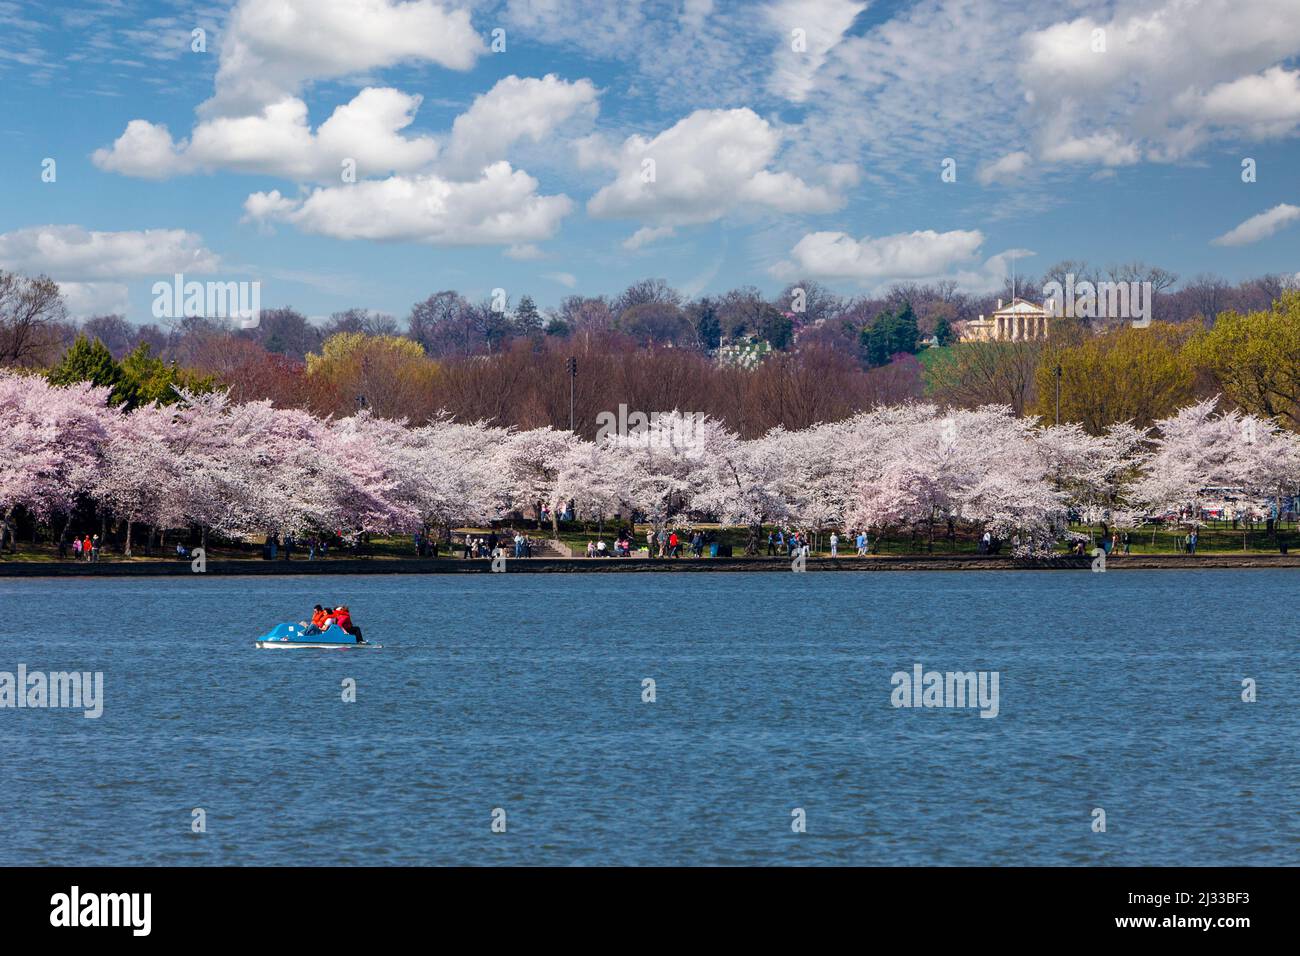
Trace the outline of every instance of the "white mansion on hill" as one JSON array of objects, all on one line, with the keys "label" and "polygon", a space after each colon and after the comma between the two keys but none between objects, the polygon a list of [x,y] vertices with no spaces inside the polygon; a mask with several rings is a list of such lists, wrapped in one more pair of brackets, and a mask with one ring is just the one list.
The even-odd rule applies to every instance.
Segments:
[{"label": "white mansion on hill", "polygon": [[989,318],[981,314],[978,319],[967,322],[961,336],[962,341],[984,342],[991,341],[1012,341],[1042,339],[1048,337],[1048,322],[1051,312],[1046,308],[1017,297],[1004,307],[1002,301],[998,299],[998,307]]}]

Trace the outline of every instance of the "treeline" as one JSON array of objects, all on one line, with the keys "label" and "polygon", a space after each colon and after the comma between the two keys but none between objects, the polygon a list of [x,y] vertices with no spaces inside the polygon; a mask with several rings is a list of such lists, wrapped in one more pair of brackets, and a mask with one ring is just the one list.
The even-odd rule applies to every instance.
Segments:
[{"label": "treeline", "polygon": [[[925,397],[959,408],[995,403],[1054,420],[1059,383],[1061,421],[1081,421],[1094,433],[1116,421],[1150,422],[1180,405],[1221,391],[1250,410],[1287,419],[1295,398],[1224,354],[1216,316],[1240,316],[1233,327],[1271,362],[1300,359],[1268,317],[1294,282],[1272,275],[1233,285],[1201,275],[1174,290],[1175,275],[1137,262],[1100,271],[1083,262],[1062,262],[1038,278],[1020,276],[999,295],[980,297],[959,293],[953,283],[898,284],[882,297],[841,298],[815,282],[795,282],[769,300],[752,286],[688,301],[661,279],[642,280],[615,297],[569,296],[555,309],[539,310],[530,296],[474,302],[451,290],[417,302],[403,319],[364,309],[346,309],[317,324],[293,308],[264,309],[257,327],[245,330],[207,317],[138,326],[114,314],[69,322],[55,282],[0,272],[0,365],[49,370],[52,382],[86,380],[114,388],[114,400],[132,405],[174,394],[173,386],[230,388],[239,402],[262,398],[322,415],[348,415],[362,407],[385,417],[424,421],[439,413],[521,427],[570,427],[570,384],[565,361],[577,358],[572,420],[580,435],[594,435],[596,415],[624,404],[641,411],[680,409],[708,413],[747,438],[779,425],[794,429],[845,418],[863,409]],[[995,309],[998,298],[1039,298],[1042,285],[1069,275],[1079,281],[1150,281],[1155,292],[1153,327],[1105,331],[1059,321],[1049,342],[954,344],[962,322]],[[757,340],[769,342],[773,352],[754,370],[729,365],[723,346]]]}]

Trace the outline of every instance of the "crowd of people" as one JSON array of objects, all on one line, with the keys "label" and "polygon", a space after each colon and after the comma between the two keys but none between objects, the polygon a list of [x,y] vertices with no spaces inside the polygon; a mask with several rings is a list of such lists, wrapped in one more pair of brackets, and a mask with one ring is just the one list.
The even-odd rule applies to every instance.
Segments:
[{"label": "crowd of people", "polygon": [[[688,539],[685,533],[680,534],[675,530],[668,529],[658,533],[652,528],[646,531],[644,553],[649,558],[680,558],[685,548],[696,557],[702,557],[705,549],[716,544],[717,537],[714,532],[695,531]],[[586,557],[632,557],[635,550],[640,557],[642,549],[635,544],[636,534],[632,528],[623,528],[617,532],[612,547],[602,538],[587,542]]]},{"label": "crowd of people", "polygon": [[[508,555],[518,558],[533,558],[536,540],[521,531],[511,529],[505,535],[500,535],[495,531],[482,535],[466,535],[462,547],[462,555],[464,559],[477,558],[492,558]],[[436,545],[432,556],[437,556]]]},{"label": "crowd of people", "polygon": [[82,537],[73,537],[70,543],[66,537],[60,540],[58,548],[59,558],[66,559],[71,554],[74,560],[81,560],[89,562],[98,562],[100,558],[101,546],[100,536],[96,534]]},{"label": "crowd of people", "polygon": [[[657,532],[652,528],[646,530],[644,549],[635,546],[636,534],[626,527],[618,532],[611,547],[603,538],[588,541],[585,553],[585,557],[630,557],[634,554],[652,559],[673,559],[689,554],[697,558],[703,557],[706,551],[713,557],[731,555],[731,547],[721,543],[718,532],[713,530],[684,532],[672,529]],[[800,554],[807,556],[811,554],[812,538],[808,531],[769,530],[766,541],[766,553],[768,557],[779,556],[790,558]],[[873,552],[871,540],[866,533],[859,531],[852,537],[857,556],[866,556]],[[832,532],[828,539],[831,557],[838,557],[841,539],[838,532]]]}]

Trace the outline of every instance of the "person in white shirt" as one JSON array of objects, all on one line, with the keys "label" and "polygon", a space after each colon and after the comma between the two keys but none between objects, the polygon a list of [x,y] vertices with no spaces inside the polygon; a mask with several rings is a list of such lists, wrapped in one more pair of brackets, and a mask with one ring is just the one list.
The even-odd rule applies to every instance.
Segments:
[{"label": "person in white shirt", "polygon": [[831,558],[837,557],[837,552],[839,539],[837,533],[832,532],[830,539]]}]

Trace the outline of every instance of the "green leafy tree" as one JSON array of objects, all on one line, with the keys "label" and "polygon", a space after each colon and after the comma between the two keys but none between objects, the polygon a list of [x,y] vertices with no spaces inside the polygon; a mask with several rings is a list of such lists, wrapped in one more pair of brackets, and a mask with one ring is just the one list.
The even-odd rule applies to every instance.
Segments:
[{"label": "green leafy tree", "polygon": [[1283,420],[1293,429],[1300,429],[1300,290],[1283,292],[1270,309],[1245,313],[1226,311],[1220,314],[1211,329],[1191,342],[1189,350],[1193,361],[1208,371],[1228,396],[1250,413]]}]

